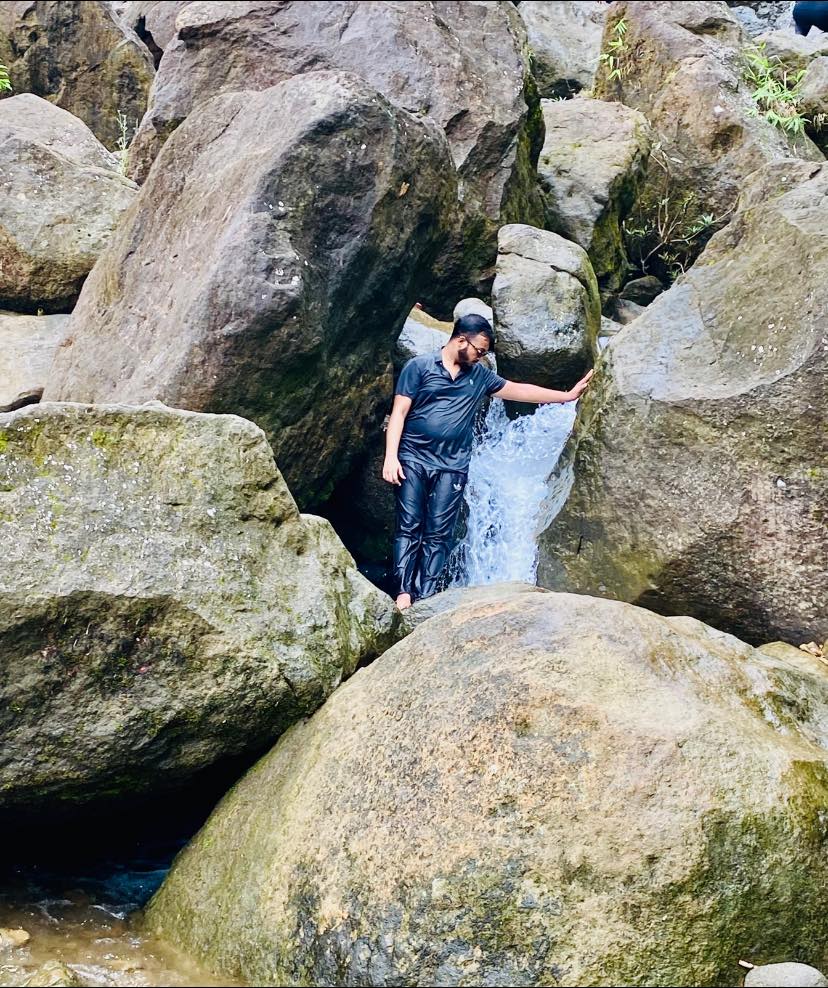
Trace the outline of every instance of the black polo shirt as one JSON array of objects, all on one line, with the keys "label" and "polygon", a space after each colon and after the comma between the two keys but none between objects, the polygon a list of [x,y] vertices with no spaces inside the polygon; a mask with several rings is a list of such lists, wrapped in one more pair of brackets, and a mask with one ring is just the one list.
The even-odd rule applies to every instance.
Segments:
[{"label": "black polo shirt", "polygon": [[476,363],[467,369],[461,369],[454,381],[442,362],[442,353],[416,356],[405,364],[397,381],[396,394],[411,398],[412,406],[406,418],[399,449],[399,460],[412,461],[431,469],[462,472],[468,469],[472,445],[475,414],[484,398],[497,392],[506,384],[505,380],[483,364]]}]

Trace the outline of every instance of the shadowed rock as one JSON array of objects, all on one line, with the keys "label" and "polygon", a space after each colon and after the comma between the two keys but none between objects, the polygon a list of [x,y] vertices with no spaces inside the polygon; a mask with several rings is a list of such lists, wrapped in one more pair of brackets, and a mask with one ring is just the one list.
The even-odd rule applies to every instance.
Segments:
[{"label": "shadowed rock", "polygon": [[60,351],[46,399],[140,403],[154,398],[185,409],[240,413],[264,428],[291,489],[303,508],[323,503],[370,436],[378,434],[380,411],[391,387],[389,351],[436,251],[444,241],[455,193],[445,138],[436,127],[392,106],[355,76],[323,72],[292,78],[267,91],[226,94],[201,104],[166,144],[133,210],[89,279],[71,320],[72,346]]}]

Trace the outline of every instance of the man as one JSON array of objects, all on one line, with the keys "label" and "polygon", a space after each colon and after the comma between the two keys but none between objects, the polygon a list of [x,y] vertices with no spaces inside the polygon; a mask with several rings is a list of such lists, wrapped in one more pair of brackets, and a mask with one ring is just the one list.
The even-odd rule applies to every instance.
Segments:
[{"label": "man", "polygon": [[793,17],[797,34],[807,36],[812,26],[823,32],[828,31],[828,2],[824,0],[814,0],[807,2],[801,0],[794,4]]},{"label": "man", "polygon": [[394,567],[398,609],[404,610],[415,600],[435,594],[438,581],[447,559],[467,477],[472,445],[475,413],[487,395],[511,401],[534,403],[562,403],[577,399],[587,387],[592,370],[567,392],[507,381],[479,362],[492,348],[495,340],[487,319],[471,313],[457,320],[450,338],[439,354],[418,355],[407,362],[400,375],[386,434],[386,452],[382,475],[385,481],[398,486],[394,554]]}]

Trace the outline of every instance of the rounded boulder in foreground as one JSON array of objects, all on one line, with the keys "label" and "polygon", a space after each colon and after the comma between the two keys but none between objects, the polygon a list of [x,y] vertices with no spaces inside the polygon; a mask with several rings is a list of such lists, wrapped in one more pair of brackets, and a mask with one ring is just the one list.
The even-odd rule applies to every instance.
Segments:
[{"label": "rounded boulder in foreground", "polygon": [[151,928],[218,968],[255,984],[464,985],[733,985],[740,976],[738,959],[794,956],[820,963],[828,935],[826,837],[828,677],[802,671],[689,618],[666,619],[627,604],[574,595],[537,593],[462,605],[425,623],[343,687],[308,721],[294,727],[229,794],[177,862],[147,911]]}]

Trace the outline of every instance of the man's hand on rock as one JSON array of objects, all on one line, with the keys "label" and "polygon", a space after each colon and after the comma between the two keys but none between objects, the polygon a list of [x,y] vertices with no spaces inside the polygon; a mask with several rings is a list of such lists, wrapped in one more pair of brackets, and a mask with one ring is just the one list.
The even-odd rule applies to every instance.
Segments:
[{"label": "man's hand on rock", "polygon": [[387,458],[384,462],[382,473],[383,479],[387,482],[395,485],[400,486],[402,481],[406,479],[400,461],[396,458]]},{"label": "man's hand on rock", "polygon": [[592,378],[595,370],[590,370],[586,375],[573,386],[569,393],[570,397],[569,400],[576,400],[581,396],[588,386],[591,378]]}]

